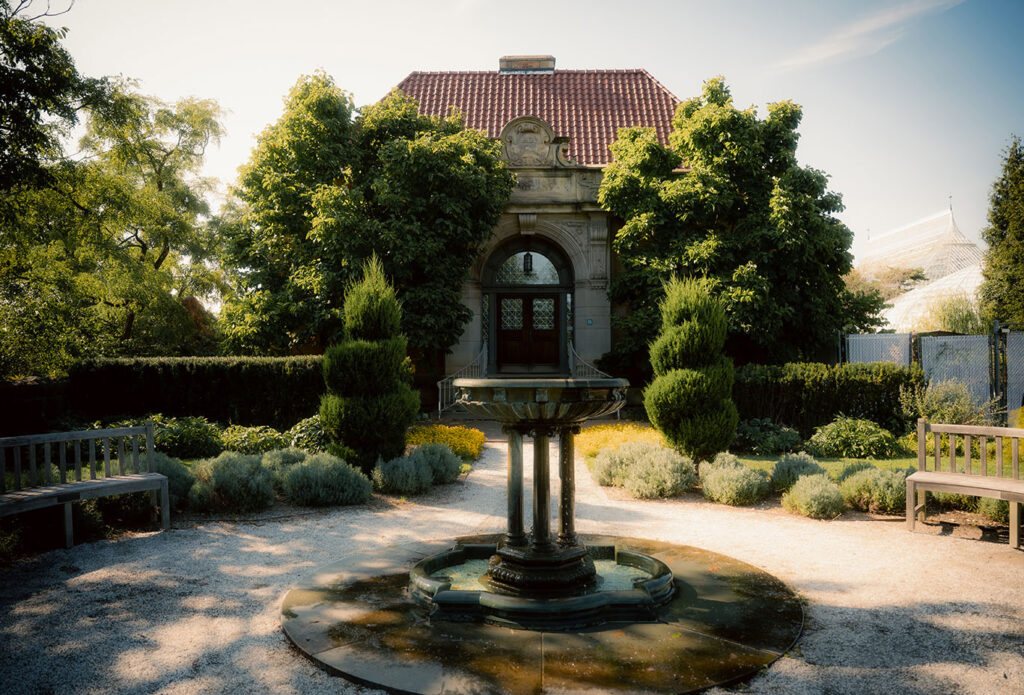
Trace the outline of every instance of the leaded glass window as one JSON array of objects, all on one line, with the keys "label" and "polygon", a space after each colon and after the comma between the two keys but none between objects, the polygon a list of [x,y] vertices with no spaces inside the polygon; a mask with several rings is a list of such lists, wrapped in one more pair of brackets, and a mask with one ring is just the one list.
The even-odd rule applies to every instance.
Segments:
[{"label": "leaded glass window", "polygon": [[523,302],[522,298],[502,298],[501,303],[501,330],[522,330],[523,326]]},{"label": "leaded glass window", "polygon": [[498,285],[506,286],[529,285],[559,285],[559,278],[557,270],[548,258],[537,252],[531,252],[533,271],[525,274],[523,268],[525,252],[519,252],[507,258],[497,270],[495,281]]},{"label": "leaded glass window", "polygon": [[553,330],[555,326],[555,300],[552,298],[533,298],[532,303],[533,329],[538,330]]}]

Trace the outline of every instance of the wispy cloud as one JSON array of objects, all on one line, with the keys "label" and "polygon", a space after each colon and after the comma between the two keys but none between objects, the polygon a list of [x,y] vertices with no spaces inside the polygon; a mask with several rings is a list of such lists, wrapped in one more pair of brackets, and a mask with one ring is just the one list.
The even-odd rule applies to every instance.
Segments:
[{"label": "wispy cloud", "polygon": [[793,55],[773,65],[774,70],[781,72],[796,70],[807,66],[864,56],[873,54],[899,40],[913,21],[926,15],[943,12],[963,2],[963,0],[916,0],[882,10],[850,24],[827,36],[820,41],[804,48]]}]

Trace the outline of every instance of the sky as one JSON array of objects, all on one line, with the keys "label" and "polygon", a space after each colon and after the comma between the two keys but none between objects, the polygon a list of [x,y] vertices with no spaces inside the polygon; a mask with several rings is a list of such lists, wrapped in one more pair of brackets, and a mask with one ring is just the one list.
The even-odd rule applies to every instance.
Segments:
[{"label": "sky", "polygon": [[78,0],[68,13],[47,21],[69,29],[65,44],[83,75],[120,75],[138,79],[140,91],[170,102],[189,96],[216,99],[224,109],[225,138],[208,152],[204,173],[227,186],[235,182],[237,168],[249,159],[257,134],[281,115],[284,96],[300,76],[322,68],[362,106],[377,101],[410,72],[418,70],[496,70],[501,55],[548,54],[556,56],[556,69],[644,68],[682,100],[699,94],[704,80],[723,74],[739,107],[755,106],[763,117],[768,103],[789,99],[804,107],[798,156],[801,164],[825,171],[847,207],[840,217],[855,234],[854,252],[874,237],[951,207],[962,232],[977,242],[986,223],[989,195],[1012,133],[1024,137],[1024,46],[1018,41],[1024,22],[1024,0],[797,1],[725,0],[452,1],[344,0]]}]

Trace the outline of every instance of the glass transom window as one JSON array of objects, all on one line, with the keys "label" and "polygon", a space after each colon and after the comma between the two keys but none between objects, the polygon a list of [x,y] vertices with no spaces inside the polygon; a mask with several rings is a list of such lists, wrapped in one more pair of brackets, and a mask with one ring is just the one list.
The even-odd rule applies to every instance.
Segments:
[{"label": "glass transom window", "polygon": [[[538,252],[521,252],[514,254],[505,260],[498,269],[495,278],[496,284],[504,286],[531,285],[559,285],[559,278],[557,270],[548,258]],[[524,260],[526,253],[530,253],[532,262],[532,270],[528,272],[524,271]]]}]

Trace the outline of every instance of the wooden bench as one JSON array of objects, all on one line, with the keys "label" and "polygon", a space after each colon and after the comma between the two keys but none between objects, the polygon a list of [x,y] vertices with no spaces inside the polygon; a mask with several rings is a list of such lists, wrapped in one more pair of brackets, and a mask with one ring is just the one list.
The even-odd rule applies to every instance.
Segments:
[{"label": "wooden bench", "polygon": [[[153,427],[151,423],[143,426],[0,438],[0,517],[57,505],[64,505],[65,538],[68,549],[73,546],[72,503],[78,500],[150,490],[153,504],[160,507],[162,528],[169,529],[169,492],[167,477],[153,471]],[[102,451],[102,471],[97,471],[97,443]],[[87,446],[89,459],[83,463],[83,450]],[[140,439],[145,449],[140,455]],[[73,460],[69,466],[69,450]],[[59,470],[51,470],[55,462]]]},{"label": "wooden bench", "polygon": [[[910,530],[914,530],[916,521],[925,521],[926,491],[951,493],[992,498],[1009,501],[1009,541],[1012,548],[1021,548],[1021,505],[1024,501],[1024,482],[1020,474],[1020,441],[1024,436],[1024,429],[956,425],[934,424],[919,418],[917,427],[918,441],[918,471],[906,477],[906,503],[907,523]],[[988,475],[988,439],[995,442],[995,475]],[[927,441],[929,433],[933,437],[935,450],[932,470],[928,470]],[[1010,439],[1010,469],[1008,476],[1004,470],[1004,441]],[[943,471],[942,434],[948,437],[948,469]],[[979,443],[978,470],[974,472],[972,444]],[[964,454],[961,467],[958,462],[957,437],[962,437]]]}]

